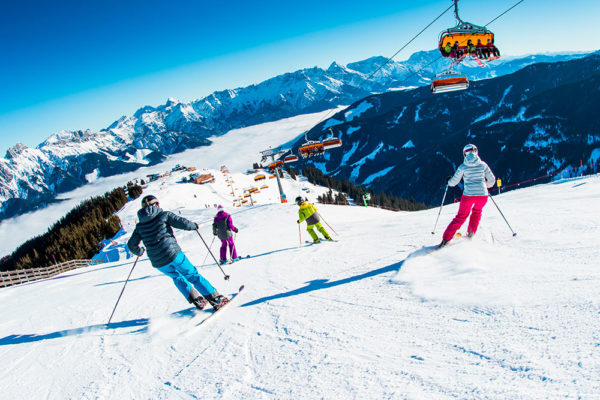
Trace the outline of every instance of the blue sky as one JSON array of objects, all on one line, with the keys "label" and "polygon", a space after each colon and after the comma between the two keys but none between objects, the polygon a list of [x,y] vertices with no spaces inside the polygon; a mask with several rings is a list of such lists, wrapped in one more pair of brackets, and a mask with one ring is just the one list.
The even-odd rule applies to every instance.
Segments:
[{"label": "blue sky", "polygon": [[[64,129],[102,129],[123,115],[130,115],[141,106],[163,104],[169,96],[188,101],[205,96],[214,91],[256,83],[278,74],[312,66],[327,67],[333,60],[343,64],[376,55],[390,56],[451,4],[451,0],[391,1],[372,2],[344,0],[288,2],[284,1],[230,1],[184,0],[164,1],[61,0],[55,1],[23,1],[0,4],[0,33],[3,61],[0,65],[0,154],[19,141],[33,147],[55,132]],[[572,0],[559,5],[541,0],[525,0],[522,4],[488,27],[496,33],[497,46],[507,55],[565,51],[590,51],[598,49],[596,21],[600,14],[600,1]],[[460,0],[461,19],[480,24],[486,24],[518,0]],[[453,13],[449,12],[395,59],[404,61],[415,51],[435,48],[439,31],[454,25]]]}]

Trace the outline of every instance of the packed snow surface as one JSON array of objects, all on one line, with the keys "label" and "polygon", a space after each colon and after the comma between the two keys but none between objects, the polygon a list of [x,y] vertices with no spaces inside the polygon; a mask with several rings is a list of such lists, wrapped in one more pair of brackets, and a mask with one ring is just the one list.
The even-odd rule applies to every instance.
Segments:
[{"label": "packed snow surface", "polygon": [[[252,257],[223,267],[232,278],[227,282],[208,254],[195,232],[176,231],[176,237],[188,257],[219,291],[230,296],[243,283],[246,287],[239,299],[205,325],[197,326],[203,316],[188,305],[169,278],[152,268],[145,256],[138,261],[108,329],[106,324],[135,258],[69,272],[53,278],[0,290],[0,346],[2,398],[11,399],[329,399],[598,398],[600,391],[599,247],[600,215],[600,177],[596,176],[513,191],[494,198],[518,235],[514,237],[493,203],[486,205],[480,229],[474,239],[458,238],[445,248],[432,252],[444,228],[457,211],[457,203],[444,206],[435,236],[430,234],[439,209],[411,213],[350,206],[318,206],[326,227],[338,241],[306,246],[308,236],[303,225],[299,235],[296,205],[278,203],[275,179],[264,181],[270,188],[261,190],[253,207],[234,207],[226,176],[213,169],[217,182],[208,185],[178,184],[181,172],[151,183],[144,191],[158,196],[162,207],[199,223],[203,238],[210,243],[214,204],[224,204],[239,229],[236,239],[239,254]],[[323,188],[286,178],[283,185],[289,199],[306,192],[311,200]],[[139,200],[128,204],[118,213],[128,233],[116,240],[121,243],[127,240],[135,223]],[[232,172],[233,190],[254,184],[253,176]]]}]

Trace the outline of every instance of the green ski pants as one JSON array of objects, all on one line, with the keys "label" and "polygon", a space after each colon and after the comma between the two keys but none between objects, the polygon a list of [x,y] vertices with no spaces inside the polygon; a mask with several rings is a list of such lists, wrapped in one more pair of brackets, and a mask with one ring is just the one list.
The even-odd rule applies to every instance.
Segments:
[{"label": "green ski pants", "polygon": [[315,224],[311,225],[307,225],[307,230],[311,237],[312,237],[313,241],[318,241],[319,239],[317,235],[314,230],[315,226],[319,232],[323,235],[325,239],[329,240],[330,238],[329,234],[328,233],[322,225],[320,221]]}]

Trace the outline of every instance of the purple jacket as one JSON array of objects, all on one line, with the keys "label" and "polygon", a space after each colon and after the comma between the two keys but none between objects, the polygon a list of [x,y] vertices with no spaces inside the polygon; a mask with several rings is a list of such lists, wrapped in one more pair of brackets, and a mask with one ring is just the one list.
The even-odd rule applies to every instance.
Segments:
[{"label": "purple jacket", "polygon": [[219,239],[225,239],[233,237],[232,231],[238,230],[233,224],[231,216],[224,211],[219,211],[214,219],[213,226],[213,234],[219,237]]}]

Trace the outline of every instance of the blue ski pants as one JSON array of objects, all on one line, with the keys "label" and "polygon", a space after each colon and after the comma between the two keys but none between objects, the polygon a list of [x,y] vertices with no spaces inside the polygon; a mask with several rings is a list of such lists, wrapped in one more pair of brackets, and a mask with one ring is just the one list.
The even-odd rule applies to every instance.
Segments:
[{"label": "blue ski pants", "polygon": [[196,269],[182,251],[180,251],[172,262],[164,266],[157,269],[164,274],[172,278],[174,283],[177,288],[187,300],[190,294],[193,285],[197,291],[205,297],[217,291]]}]

